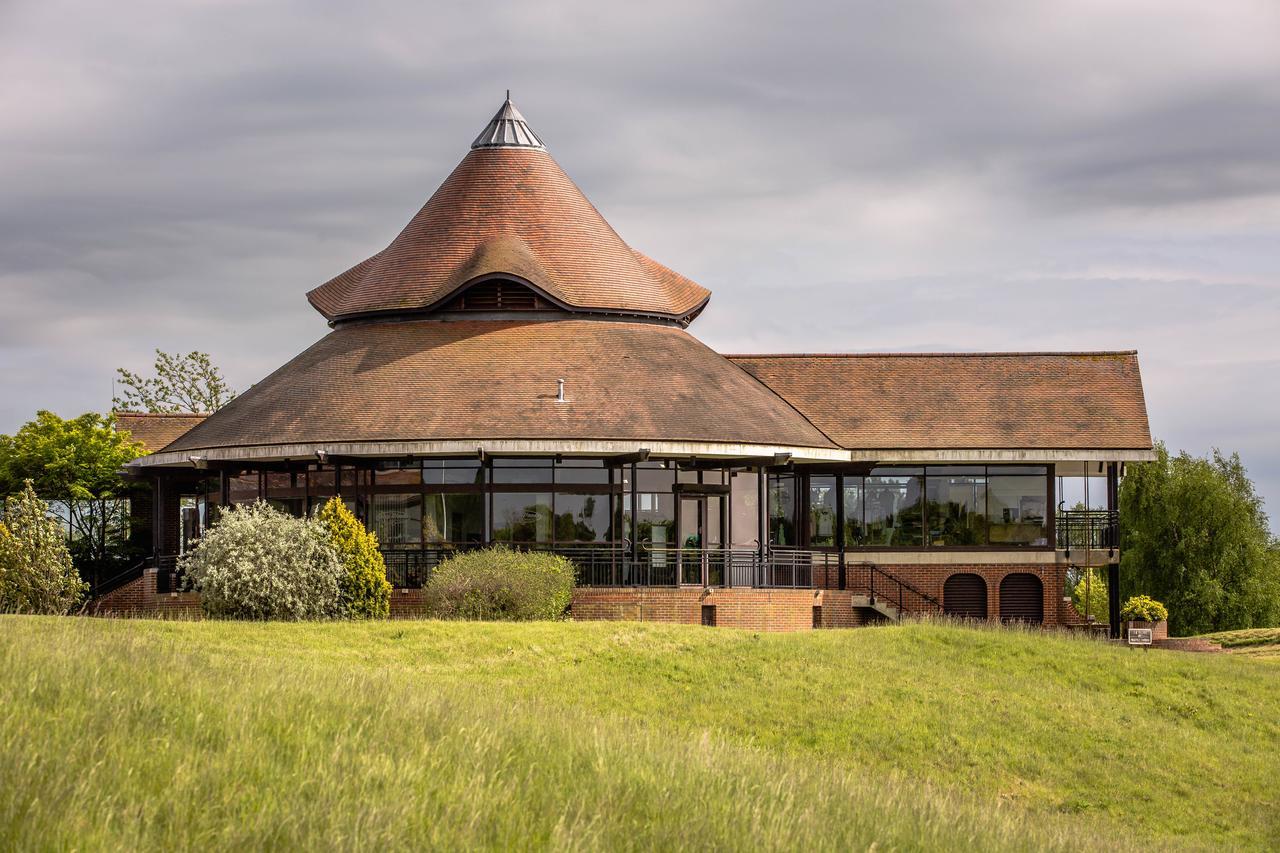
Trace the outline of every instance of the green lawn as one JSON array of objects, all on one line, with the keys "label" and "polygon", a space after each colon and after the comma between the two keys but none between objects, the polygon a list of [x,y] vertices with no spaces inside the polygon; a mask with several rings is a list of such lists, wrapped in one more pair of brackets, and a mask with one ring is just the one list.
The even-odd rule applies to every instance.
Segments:
[{"label": "green lawn", "polygon": [[420,622],[291,625],[0,617],[0,849],[358,848],[793,849],[816,848],[1276,848],[1280,843],[1280,683],[1274,665],[1234,656],[1131,650],[1084,639],[926,624],[785,635],[630,623],[505,625]]}]

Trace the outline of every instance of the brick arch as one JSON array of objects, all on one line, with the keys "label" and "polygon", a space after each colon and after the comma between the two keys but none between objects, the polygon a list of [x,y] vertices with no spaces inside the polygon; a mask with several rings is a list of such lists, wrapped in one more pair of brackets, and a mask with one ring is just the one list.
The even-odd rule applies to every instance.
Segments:
[{"label": "brick arch", "polygon": [[1037,575],[1026,572],[1015,572],[1006,575],[1001,579],[999,590],[999,614],[1002,622],[1018,621],[1034,624],[1041,624],[1044,620],[1044,590],[1043,581]]},{"label": "brick arch", "polygon": [[943,586],[943,606],[944,614],[960,618],[983,619],[988,618],[988,591],[986,581],[978,574],[965,572],[949,575]]}]

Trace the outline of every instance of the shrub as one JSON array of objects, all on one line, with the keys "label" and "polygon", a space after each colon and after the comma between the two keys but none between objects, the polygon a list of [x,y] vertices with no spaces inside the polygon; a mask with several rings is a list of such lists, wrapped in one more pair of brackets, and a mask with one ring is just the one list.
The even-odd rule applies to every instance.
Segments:
[{"label": "shrub", "polygon": [[563,618],[570,603],[574,582],[574,565],[565,558],[547,553],[519,552],[498,546],[456,555],[442,562],[434,571],[426,589],[427,604],[432,614],[440,618],[519,621]]},{"label": "shrub", "polygon": [[346,507],[341,498],[330,499],[317,516],[317,520],[325,527],[343,568],[340,584],[342,610],[347,617],[364,619],[385,618],[389,615],[389,605],[392,588],[386,577],[385,561],[377,546],[377,539]]},{"label": "shrub", "polygon": [[326,528],[317,521],[294,518],[261,502],[245,507],[224,509],[217,524],[204,534],[196,548],[181,559],[180,566],[202,598],[202,608],[210,616],[246,619],[322,619],[341,615],[341,582],[344,572]]},{"label": "shrub", "polygon": [[82,600],[88,588],[74,568],[66,542],[66,534],[61,525],[49,515],[49,506],[36,495],[31,480],[25,480],[22,492],[6,503],[4,519],[0,524],[0,612],[43,614],[63,614]]},{"label": "shrub", "polygon": [[1121,618],[1125,621],[1161,622],[1168,618],[1168,611],[1161,603],[1145,595],[1137,595],[1125,601],[1121,609]]},{"label": "shrub", "polygon": [[1088,615],[1098,619],[1107,619],[1109,605],[1107,583],[1101,572],[1090,568],[1082,573],[1079,580],[1072,589],[1072,599],[1077,612],[1083,615]]}]

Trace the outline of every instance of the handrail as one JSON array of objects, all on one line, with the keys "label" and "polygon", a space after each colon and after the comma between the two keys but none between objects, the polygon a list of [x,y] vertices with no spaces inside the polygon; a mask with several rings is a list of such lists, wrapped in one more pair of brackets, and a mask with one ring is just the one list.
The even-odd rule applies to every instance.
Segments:
[{"label": "handrail", "polygon": [[129,582],[141,576],[150,558],[144,558],[143,560],[112,577],[98,582],[91,586],[89,593],[89,598],[95,598],[109,593]]}]

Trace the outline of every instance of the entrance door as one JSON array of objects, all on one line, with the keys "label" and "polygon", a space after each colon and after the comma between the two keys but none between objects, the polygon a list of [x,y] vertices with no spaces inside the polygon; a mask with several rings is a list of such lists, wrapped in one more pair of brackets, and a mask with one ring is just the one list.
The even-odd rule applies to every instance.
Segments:
[{"label": "entrance door", "polygon": [[681,583],[690,585],[723,586],[725,582],[725,559],[723,539],[723,519],[724,499],[723,495],[681,495],[679,501],[678,529],[681,567]]}]

